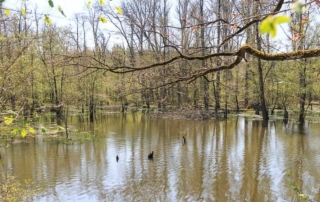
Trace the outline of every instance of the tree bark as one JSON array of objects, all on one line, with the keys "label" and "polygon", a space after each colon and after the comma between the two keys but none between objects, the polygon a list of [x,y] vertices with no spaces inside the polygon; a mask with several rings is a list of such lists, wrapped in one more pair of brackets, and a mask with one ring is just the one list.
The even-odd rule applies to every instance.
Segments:
[{"label": "tree bark", "polygon": [[[264,85],[263,72],[261,60],[262,59],[258,58],[258,67],[259,83],[259,87],[260,93],[259,91],[259,96],[263,120],[266,121],[269,119],[268,112],[266,105],[264,91]],[[261,40],[259,30],[259,23],[256,23],[256,39],[257,47],[258,51],[261,51]],[[256,13],[258,13],[258,2],[256,2]]]}]

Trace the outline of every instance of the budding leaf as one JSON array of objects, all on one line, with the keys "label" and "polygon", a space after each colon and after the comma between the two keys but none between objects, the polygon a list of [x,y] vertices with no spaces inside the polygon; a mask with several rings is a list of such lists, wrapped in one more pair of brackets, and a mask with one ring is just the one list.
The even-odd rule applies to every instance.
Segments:
[{"label": "budding leaf", "polygon": [[24,129],[22,129],[21,132],[21,136],[24,137],[27,135],[27,131]]},{"label": "budding leaf", "polygon": [[15,118],[9,117],[4,117],[4,123],[7,125],[13,124],[12,123],[14,119]]},{"label": "budding leaf", "polygon": [[107,19],[103,18],[105,17],[100,16],[98,17],[101,22],[103,23],[107,23]]},{"label": "budding leaf", "polygon": [[105,3],[103,0],[99,0],[99,4],[102,6],[106,4]]},{"label": "budding leaf", "polygon": [[10,10],[6,8],[5,9],[5,14],[8,18],[10,15]]},{"label": "budding leaf", "polygon": [[89,0],[86,5],[88,9],[91,5],[91,1]]},{"label": "budding leaf", "polygon": [[26,12],[24,8],[21,8],[21,12],[23,16],[24,15],[25,17],[26,13]]},{"label": "budding leaf", "polygon": [[31,127],[28,128],[30,133],[34,134],[35,132],[35,130]]},{"label": "budding leaf", "polygon": [[19,131],[20,130],[16,128],[11,132],[13,135],[17,135]]},{"label": "budding leaf", "polygon": [[308,196],[304,194],[299,194],[298,196],[304,199],[308,198]]},{"label": "budding leaf", "polygon": [[306,12],[306,9],[303,2],[300,0],[295,1],[292,5],[291,10],[293,12],[295,12],[299,14]]},{"label": "budding leaf", "polygon": [[120,7],[116,7],[117,12],[120,14],[124,13],[123,12],[123,11]]},{"label": "budding leaf", "polygon": [[50,19],[48,15],[45,15],[45,22],[47,25],[51,25],[52,24]]},{"label": "budding leaf", "polygon": [[64,12],[60,6],[58,6],[58,10],[62,15],[66,17],[66,16]]}]

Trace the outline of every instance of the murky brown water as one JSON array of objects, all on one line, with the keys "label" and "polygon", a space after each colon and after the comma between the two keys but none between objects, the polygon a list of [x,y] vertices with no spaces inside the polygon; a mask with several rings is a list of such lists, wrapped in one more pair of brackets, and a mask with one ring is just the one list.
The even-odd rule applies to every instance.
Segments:
[{"label": "murky brown water", "polygon": [[[261,122],[237,118],[226,121],[195,121],[160,119],[152,119],[140,114],[129,114],[125,115],[111,115],[99,118],[95,125],[91,125],[86,122],[79,123],[77,117],[72,117],[72,123],[82,130],[91,130],[100,136],[97,141],[88,141],[81,144],[67,145],[39,138],[33,140],[28,144],[20,144],[0,149],[2,156],[0,163],[0,171],[3,179],[8,172],[16,176],[20,180],[32,178],[37,185],[43,188],[43,193],[39,196],[35,197],[34,201],[223,201],[292,201],[295,194],[286,173],[290,170],[299,189],[315,201],[320,201],[320,124],[309,124],[303,132],[293,123],[285,125],[280,121],[270,121],[268,128],[263,128]],[[148,160],[147,155],[154,150],[154,161]],[[187,144],[183,145],[182,136],[186,133]],[[116,154],[120,159],[117,163]]]}]

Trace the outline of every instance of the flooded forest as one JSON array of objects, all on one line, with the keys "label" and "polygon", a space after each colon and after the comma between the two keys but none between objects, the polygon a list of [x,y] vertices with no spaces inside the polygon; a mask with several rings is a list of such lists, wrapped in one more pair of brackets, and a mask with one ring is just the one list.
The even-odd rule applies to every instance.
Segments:
[{"label": "flooded forest", "polygon": [[277,0],[112,0],[89,0],[73,1],[51,0],[43,2],[0,0],[0,201],[320,201],[320,92],[320,0],[291,1]]}]

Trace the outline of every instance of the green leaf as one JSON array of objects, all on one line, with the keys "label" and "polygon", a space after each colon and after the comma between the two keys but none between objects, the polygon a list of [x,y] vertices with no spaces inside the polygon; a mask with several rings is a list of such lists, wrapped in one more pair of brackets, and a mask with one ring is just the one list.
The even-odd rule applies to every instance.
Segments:
[{"label": "green leaf", "polygon": [[20,130],[16,128],[11,132],[13,135],[17,135],[19,131]]},{"label": "green leaf", "polygon": [[5,10],[5,14],[8,18],[10,15],[10,10],[6,8],[3,10]]},{"label": "green leaf", "polygon": [[0,3],[2,3],[6,0],[0,0]]},{"label": "green leaf", "polygon": [[45,22],[47,25],[51,25],[52,24],[50,19],[48,15],[45,14]]},{"label": "green leaf", "polygon": [[35,130],[31,127],[28,128],[28,129],[30,133],[34,134],[35,132]]},{"label": "green leaf", "polygon": [[91,5],[91,1],[89,0],[86,5],[88,9]]},{"label": "green leaf", "polygon": [[120,7],[116,7],[117,12],[120,14],[124,13],[123,12],[123,11]]},{"label": "green leaf", "polygon": [[27,131],[24,129],[22,129],[21,132],[21,136],[24,137],[27,135]]},{"label": "green leaf", "polygon": [[21,8],[21,12],[23,16],[24,15],[25,17],[26,13],[26,12],[24,8]]},{"label": "green leaf", "polygon": [[99,16],[98,18],[101,22],[106,23],[107,23],[107,19],[103,18],[105,17]]},{"label": "green leaf", "polygon": [[14,119],[15,118],[9,117],[4,117],[4,123],[7,125],[13,124],[12,123]]},{"label": "green leaf", "polygon": [[267,18],[261,22],[260,27],[260,31],[262,34],[265,33],[269,33],[272,28],[272,24],[271,19],[273,17],[269,16]]},{"label": "green leaf", "polygon": [[99,0],[99,4],[102,6],[106,4],[105,3],[103,0]]},{"label": "green leaf", "polygon": [[45,128],[41,128],[41,132],[44,133],[46,132],[46,129]]},{"label": "green leaf", "polygon": [[270,33],[272,37],[275,37],[277,33],[277,28],[273,23],[271,26]]},{"label": "green leaf", "polygon": [[52,0],[49,0],[48,2],[51,7],[54,7],[54,4]]},{"label": "green leaf", "polygon": [[277,24],[286,23],[291,21],[291,18],[290,18],[286,16],[280,15],[282,16],[275,16],[274,19],[274,23]]},{"label": "green leaf", "polygon": [[261,22],[260,27],[260,31],[262,34],[267,33],[268,33],[273,37],[275,37],[277,33],[277,25],[283,23],[290,22],[291,18],[290,18],[286,16],[269,16]]}]

